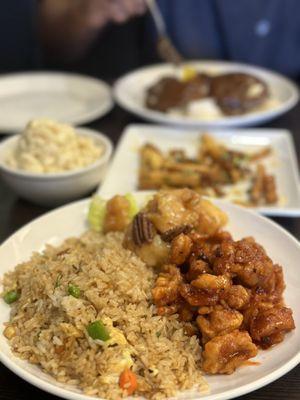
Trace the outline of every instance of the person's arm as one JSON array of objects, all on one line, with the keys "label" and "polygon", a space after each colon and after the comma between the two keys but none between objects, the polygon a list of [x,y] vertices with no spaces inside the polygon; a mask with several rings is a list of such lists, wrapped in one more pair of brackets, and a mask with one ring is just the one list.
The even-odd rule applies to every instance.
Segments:
[{"label": "person's arm", "polygon": [[143,0],[40,0],[39,5],[39,30],[42,44],[45,51],[51,58],[60,59],[66,61],[73,60],[82,56],[87,50],[101,30],[110,22],[121,23],[125,22],[132,17],[143,14],[146,8]]}]

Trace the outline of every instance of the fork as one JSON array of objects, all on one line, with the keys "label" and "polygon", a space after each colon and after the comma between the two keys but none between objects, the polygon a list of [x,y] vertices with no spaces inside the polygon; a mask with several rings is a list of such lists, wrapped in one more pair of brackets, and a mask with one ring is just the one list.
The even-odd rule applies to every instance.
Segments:
[{"label": "fork", "polygon": [[162,59],[170,63],[177,65],[181,64],[184,60],[182,56],[175,47],[172,42],[168,34],[167,35],[166,25],[160,10],[157,4],[156,0],[146,0],[147,5],[150,12],[154,21],[158,34],[158,38],[157,47],[158,53]]}]

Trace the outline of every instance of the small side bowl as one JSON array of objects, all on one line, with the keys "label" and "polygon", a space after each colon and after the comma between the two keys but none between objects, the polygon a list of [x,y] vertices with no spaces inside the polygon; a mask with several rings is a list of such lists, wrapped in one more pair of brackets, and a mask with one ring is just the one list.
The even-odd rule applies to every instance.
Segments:
[{"label": "small side bowl", "polygon": [[16,145],[19,135],[15,135],[5,140],[0,143],[0,174],[3,179],[10,188],[21,197],[34,203],[45,206],[54,206],[68,202],[79,198],[91,192],[104,178],[113,149],[112,143],[110,139],[102,134],[92,130],[84,128],[76,128],[76,132],[80,135],[87,136],[93,139],[94,142],[104,146],[104,152],[101,157],[92,164],[82,168],[65,172],[51,173],[47,174],[37,173],[14,169],[5,164],[5,160],[9,153]]}]

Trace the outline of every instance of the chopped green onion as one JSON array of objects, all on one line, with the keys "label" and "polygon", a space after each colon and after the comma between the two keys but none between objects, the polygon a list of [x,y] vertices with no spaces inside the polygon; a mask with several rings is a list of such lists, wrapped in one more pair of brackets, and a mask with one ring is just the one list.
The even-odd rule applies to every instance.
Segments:
[{"label": "chopped green onion", "polygon": [[184,169],[183,174],[187,176],[192,176],[192,175],[196,176],[198,175],[199,177],[199,173],[197,171],[191,170],[185,170]]},{"label": "chopped green onion", "polygon": [[58,274],[58,276],[57,276],[54,288],[55,289],[60,286],[62,277],[62,274]]},{"label": "chopped green onion", "polygon": [[125,197],[128,201],[130,205],[129,212],[129,216],[132,220],[133,219],[135,215],[139,212],[139,210],[135,197],[130,193],[129,193],[125,195]]},{"label": "chopped green onion", "polygon": [[230,159],[230,155],[229,152],[224,152],[221,156],[222,159],[226,161]]},{"label": "chopped green onion", "polygon": [[87,331],[90,337],[95,340],[98,339],[104,341],[106,341],[110,339],[110,335],[109,332],[101,320],[98,320],[94,322],[89,324],[87,327]]},{"label": "chopped green onion", "polygon": [[106,211],[106,201],[102,199],[102,198],[98,196],[94,196],[91,201],[89,208],[88,215],[87,219],[91,228],[98,232],[101,232],[103,227]]},{"label": "chopped green onion", "polygon": [[20,293],[15,290],[11,290],[11,291],[6,292],[4,296],[3,297],[4,301],[8,304],[10,304],[18,300],[20,296]]},{"label": "chopped green onion", "polygon": [[156,337],[159,338],[161,336],[161,332],[157,331],[156,333]]},{"label": "chopped green onion", "polygon": [[232,161],[233,165],[239,167],[243,161],[243,158],[239,157],[235,156],[237,157],[234,157]]},{"label": "chopped green onion", "polygon": [[80,296],[80,289],[77,285],[69,284],[68,287],[68,294],[76,298],[79,298]]}]

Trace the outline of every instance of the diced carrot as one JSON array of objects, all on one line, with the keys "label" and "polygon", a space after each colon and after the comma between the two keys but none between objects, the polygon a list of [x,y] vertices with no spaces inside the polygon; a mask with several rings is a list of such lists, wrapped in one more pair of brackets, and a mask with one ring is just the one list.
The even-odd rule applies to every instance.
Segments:
[{"label": "diced carrot", "polygon": [[134,393],[134,392],[137,388],[137,380],[136,376],[130,369],[126,368],[120,375],[119,380],[119,385],[122,390],[126,390],[128,396],[129,395],[130,395]]}]

